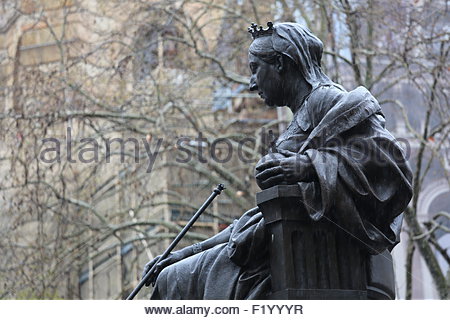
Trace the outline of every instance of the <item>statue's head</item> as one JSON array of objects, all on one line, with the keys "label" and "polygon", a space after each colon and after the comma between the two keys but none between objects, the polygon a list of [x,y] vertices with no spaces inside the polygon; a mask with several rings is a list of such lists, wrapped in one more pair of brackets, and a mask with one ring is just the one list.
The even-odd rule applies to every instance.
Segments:
[{"label": "statue's head", "polygon": [[257,91],[269,106],[279,106],[286,105],[284,100],[286,93],[286,88],[290,85],[285,80],[300,79],[309,85],[310,89],[315,87],[322,83],[331,82],[321,70],[320,64],[323,48],[322,42],[316,37],[306,28],[296,23],[282,23],[274,25],[269,21],[267,29],[259,28],[254,24],[248,29],[252,35],[253,41],[249,49],[249,63],[252,74],[250,81],[250,91]]},{"label": "statue's head", "polygon": [[274,51],[272,44],[272,39],[268,36],[264,36],[255,39],[249,49],[249,66],[252,74],[249,87],[250,91],[258,91],[258,93],[268,106],[284,106],[282,85],[283,75],[287,69],[285,65],[285,60],[281,53]]}]

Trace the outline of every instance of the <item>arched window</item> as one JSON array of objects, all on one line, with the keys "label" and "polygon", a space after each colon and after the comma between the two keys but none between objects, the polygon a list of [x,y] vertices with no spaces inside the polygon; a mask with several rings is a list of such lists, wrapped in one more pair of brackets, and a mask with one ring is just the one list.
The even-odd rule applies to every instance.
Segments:
[{"label": "arched window", "polygon": [[[418,216],[419,220],[424,222],[429,221],[437,214],[440,212],[450,213],[450,187],[446,179],[440,179],[427,185],[421,194],[418,205]],[[432,281],[431,277],[423,259],[422,258],[420,264],[421,274],[420,279],[423,280],[417,283],[421,286],[422,298],[438,298],[437,294],[431,285]],[[442,230],[437,230],[434,234],[437,242],[442,248],[450,252],[450,234]],[[435,253],[444,275],[446,275],[450,267],[439,252],[435,249]],[[447,228],[450,228],[450,221],[446,216],[441,216],[436,219],[436,221]]]}]

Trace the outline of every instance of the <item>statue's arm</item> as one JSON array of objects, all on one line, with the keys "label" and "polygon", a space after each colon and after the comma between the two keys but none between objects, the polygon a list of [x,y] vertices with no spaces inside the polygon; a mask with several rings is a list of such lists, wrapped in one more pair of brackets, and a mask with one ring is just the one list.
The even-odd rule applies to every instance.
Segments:
[{"label": "statue's arm", "polygon": [[197,250],[198,249],[206,250],[220,244],[228,242],[231,234],[232,229],[232,225],[230,226],[229,226],[225,229],[212,237],[207,239],[203,241],[198,244],[195,244],[185,248],[193,247],[197,246]]},{"label": "statue's arm", "polygon": [[[173,252],[166,258],[158,263],[154,276],[150,278],[146,285],[150,285],[150,283],[154,283],[158,274],[166,267],[172,264],[180,261],[202,251],[209,249],[219,244],[228,242],[232,231],[233,225],[230,225],[225,229],[212,237],[205,240],[199,243],[194,244]],[[158,256],[147,263],[144,268],[143,273],[143,278],[146,274],[152,268],[154,264],[158,262],[160,256]]]}]

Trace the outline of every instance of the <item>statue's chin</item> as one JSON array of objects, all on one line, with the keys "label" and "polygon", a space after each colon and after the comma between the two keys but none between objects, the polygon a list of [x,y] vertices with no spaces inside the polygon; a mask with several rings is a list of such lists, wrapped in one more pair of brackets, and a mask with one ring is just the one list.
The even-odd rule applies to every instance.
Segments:
[{"label": "statue's chin", "polygon": [[274,102],[275,101],[268,100],[270,99],[265,98],[264,101],[266,105],[270,108],[276,108],[281,107],[283,106],[279,104]]},{"label": "statue's chin", "polygon": [[277,104],[272,101],[266,99],[264,100],[266,104],[269,108],[277,108],[278,106]]}]

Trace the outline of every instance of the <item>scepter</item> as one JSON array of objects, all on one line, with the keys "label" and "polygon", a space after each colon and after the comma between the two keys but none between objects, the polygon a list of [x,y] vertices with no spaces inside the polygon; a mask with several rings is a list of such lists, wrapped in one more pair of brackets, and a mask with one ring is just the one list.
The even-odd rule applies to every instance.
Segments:
[{"label": "scepter", "polygon": [[149,280],[153,273],[156,269],[158,263],[167,257],[192,226],[200,216],[206,209],[215,198],[217,196],[222,192],[225,188],[223,184],[219,184],[213,191],[209,197],[197,211],[194,215],[186,225],[176,237],[170,245],[164,252],[157,261],[141,280],[134,290],[129,295],[126,300],[131,300],[135,297],[145,284]]}]

